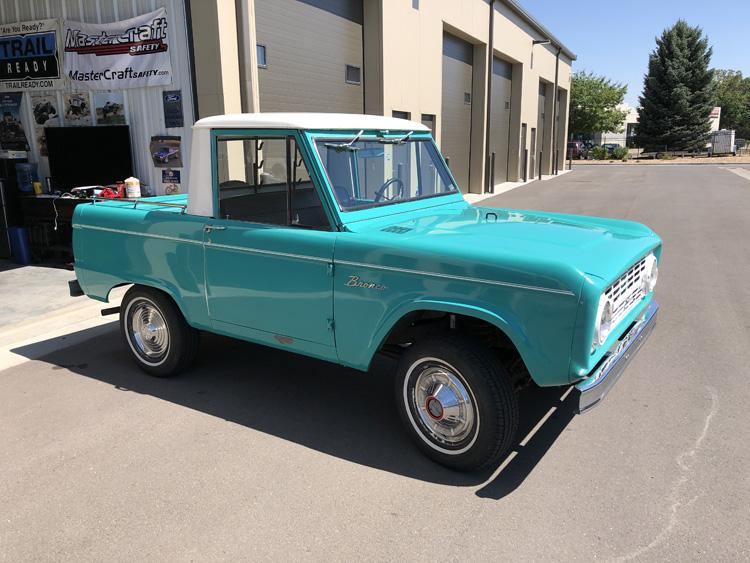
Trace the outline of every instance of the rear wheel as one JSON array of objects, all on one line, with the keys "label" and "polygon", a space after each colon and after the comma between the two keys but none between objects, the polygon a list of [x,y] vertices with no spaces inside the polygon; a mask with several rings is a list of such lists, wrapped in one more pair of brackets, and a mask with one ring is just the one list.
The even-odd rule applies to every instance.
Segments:
[{"label": "rear wheel", "polygon": [[198,331],[189,326],[173,300],[161,291],[141,286],[133,286],[124,296],[120,310],[120,324],[121,332],[137,365],[148,374],[159,377],[167,377],[178,373],[190,365],[194,359],[198,348]]},{"label": "rear wheel", "polygon": [[432,338],[414,344],[405,351],[400,360],[396,382],[396,397],[402,420],[408,432],[422,451],[435,461],[450,468],[467,471],[480,469],[496,462],[514,442],[518,424],[518,403],[509,376],[491,351],[464,337],[451,335]]}]

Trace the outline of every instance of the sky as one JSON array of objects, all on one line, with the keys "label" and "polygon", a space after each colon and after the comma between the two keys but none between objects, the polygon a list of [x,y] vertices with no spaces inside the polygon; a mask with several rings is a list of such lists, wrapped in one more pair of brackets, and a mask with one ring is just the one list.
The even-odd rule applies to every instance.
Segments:
[{"label": "sky", "polygon": [[577,56],[572,69],[591,71],[628,85],[625,101],[636,108],[648,62],[648,56],[655,46],[655,38],[681,18],[702,28],[713,48],[711,67],[738,70],[746,76],[750,76],[750,0],[724,0],[719,3],[695,0],[628,0],[624,2],[567,2],[560,0],[520,0],[520,4]]}]

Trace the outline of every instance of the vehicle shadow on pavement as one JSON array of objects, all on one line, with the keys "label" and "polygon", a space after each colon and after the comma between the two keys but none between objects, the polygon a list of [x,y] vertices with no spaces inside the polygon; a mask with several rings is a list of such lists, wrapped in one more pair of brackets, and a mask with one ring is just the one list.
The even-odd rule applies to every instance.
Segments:
[{"label": "vehicle shadow on pavement", "polygon": [[[573,416],[560,401],[561,390],[530,389],[521,395],[522,417],[519,430],[519,445],[495,469],[472,474],[463,474],[446,469],[430,461],[419,452],[402,429],[394,401],[393,376],[395,361],[385,358],[377,358],[368,374],[322,361],[212,334],[203,334],[197,364],[176,378],[162,379],[147,376],[136,367],[115,329],[103,334],[94,328],[67,336],[81,343],[58,350],[37,359],[58,368],[107,383],[122,391],[145,394],[263,432],[345,460],[432,483],[456,486],[481,486],[476,493],[481,497],[498,499],[514,491],[533,470]],[[34,359],[42,342],[12,349],[14,353]],[[523,440],[544,418],[552,407],[558,407],[555,415],[549,417],[529,440]]]}]

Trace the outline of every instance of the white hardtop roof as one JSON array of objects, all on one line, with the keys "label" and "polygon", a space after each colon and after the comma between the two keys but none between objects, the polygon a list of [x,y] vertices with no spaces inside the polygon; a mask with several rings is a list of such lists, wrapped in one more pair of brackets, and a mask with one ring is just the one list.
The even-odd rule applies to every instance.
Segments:
[{"label": "white hardtop roof", "polygon": [[429,131],[429,128],[420,123],[402,119],[384,116],[359,114],[323,113],[246,113],[242,114],[220,115],[203,118],[194,123],[194,128],[250,128],[318,130],[386,130],[409,131]]}]

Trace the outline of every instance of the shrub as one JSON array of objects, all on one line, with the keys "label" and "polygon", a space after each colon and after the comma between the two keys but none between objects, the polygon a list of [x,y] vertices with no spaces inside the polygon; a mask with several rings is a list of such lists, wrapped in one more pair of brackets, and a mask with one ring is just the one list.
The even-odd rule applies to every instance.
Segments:
[{"label": "shrub", "polygon": [[628,148],[623,147],[617,147],[612,153],[612,158],[623,161],[627,161],[629,154]]},{"label": "shrub", "polygon": [[596,160],[605,160],[609,158],[609,154],[606,148],[600,146],[596,146],[591,149],[590,154],[591,157]]}]

